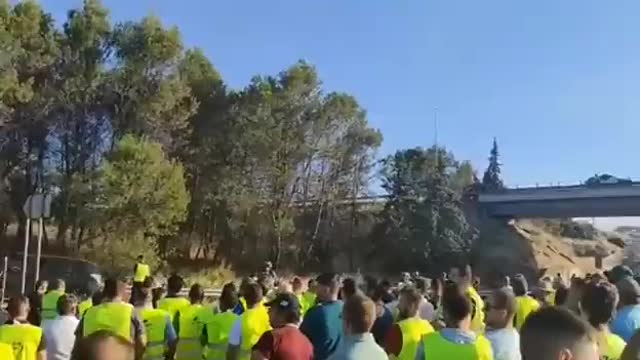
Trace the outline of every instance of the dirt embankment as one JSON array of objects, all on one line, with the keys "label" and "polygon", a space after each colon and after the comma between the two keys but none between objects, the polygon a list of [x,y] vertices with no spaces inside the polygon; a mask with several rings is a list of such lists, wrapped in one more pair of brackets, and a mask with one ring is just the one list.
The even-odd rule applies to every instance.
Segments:
[{"label": "dirt embankment", "polygon": [[[521,273],[531,280],[536,280],[547,274],[552,276],[558,273],[562,273],[564,278],[569,278],[573,274],[579,275],[604,270],[622,262],[624,255],[624,249],[608,240],[603,234],[597,233],[590,239],[580,239],[561,236],[567,232],[558,231],[558,222],[547,220],[485,220],[480,225],[480,237],[474,247],[474,265],[476,270],[487,281],[497,281],[507,275],[512,276],[517,273]],[[601,269],[597,267],[597,258],[601,258],[602,262]]]}]

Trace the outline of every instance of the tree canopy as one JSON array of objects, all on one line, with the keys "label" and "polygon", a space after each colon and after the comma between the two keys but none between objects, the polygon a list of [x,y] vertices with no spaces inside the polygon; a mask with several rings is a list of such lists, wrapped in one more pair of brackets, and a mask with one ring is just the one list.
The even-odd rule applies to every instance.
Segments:
[{"label": "tree canopy", "polygon": [[[12,5],[6,0],[0,0],[0,207],[0,241],[7,241],[7,225],[18,222],[20,239],[25,231],[21,208],[27,196],[43,189],[54,194],[54,215],[48,226],[57,228],[55,239],[45,239],[46,250],[71,254],[86,248],[103,249],[116,257],[151,249],[159,259],[202,258],[216,264],[226,261],[240,268],[254,268],[258,259],[269,259],[282,266],[320,268],[347,262],[352,270],[371,253],[387,259],[378,240],[382,237],[399,250],[408,247],[418,264],[425,259],[465,253],[472,235],[459,205],[461,191],[475,181],[475,173],[469,162],[458,162],[451,153],[442,148],[401,150],[379,162],[375,159],[383,135],[369,124],[366,111],[352,94],[325,90],[316,67],[300,60],[277,74],[256,74],[246,86],[232,90],[201,49],[185,47],[177,27],[168,27],[154,16],[114,24],[100,0],[85,0],[79,8],[71,9],[60,27],[35,0],[25,0]],[[363,207],[355,200],[380,192],[376,176],[380,165],[382,188],[390,197],[387,203]],[[486,180],[500,185],[496,143]]]}]

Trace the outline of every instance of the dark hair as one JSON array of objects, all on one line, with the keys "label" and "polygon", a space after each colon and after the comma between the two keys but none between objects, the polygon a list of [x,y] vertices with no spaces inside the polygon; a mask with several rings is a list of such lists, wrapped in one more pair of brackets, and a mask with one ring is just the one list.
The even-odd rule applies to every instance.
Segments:
[{"label": "dark hair", "polygon": [[356,294],[358,290],[358,288],[356,282],[353,278],[345,278],[342,282],[342,292],[345,299],[352,296]]},{"label": "dark hair", "polygon": [[128,356],[122,360],[133,360],[135,356],[135,349],[133,344],[126,339],[108,330],[102,330],[95,332],[88,336],[80,339],[77,343],[72,352],[71,360],[92,360],[101,358],[98,352],[101,348],[99,345],[104,342],[111,340],[113,340],[117,346],[120,346],[125,349],[128,354]]},{"label": "dark hair", "polygon": [[233,309],[237,305],[238,301],[238,295],[235,286],[233,282],[229,282],[223,286],[221,294],[219,299],[219,303],[220,311],[224,312],[225,311]]},{"label": "dark hair", "polygon": [[176,293],[180,292],[184,286],[184,282],[183,278],[176,274],[173,274],[168,278],[167,283],[167,287],[169,292]]},{"label": "dark hair", "polygon": [[517,309],[517,305],[514,294],[509,290],[502,288],[503,289],[498,289],[493,292],[493,303],[491,304],[495,309],[500,310],[505,310],[507,314],[507,318],[511,317],[515,314]]},{"label": "dark hair", "polygon": [[29,305],[29,299],[21,294],[16,296],[12,297],[8,300],[7,309],[8,314],[13,318],[22,315],[23,306]]},{"label": "dark hair", "polygon": [[528,285],[527,281],[523,275],[519,274],[514,277],[514,278],[511,283],[515,296],[526,296],[528,292]]},{"label": "dark hair", "polygon": [[102,293],[104,299],[112,299],[116,297],[121,294],[126,287],[126,285],[123,281],[113,278],[109,278],[104,281],[104,287]]},{"label": "dark hair", "polygon": [[473,306],[470,299],[463,293],[458,285],[454,283],[447,283],[444,288],[442,299],[442,306],[444,311],[450,320],[457,322],[464,320],[466,317],[471,315],[473,308]]},{"label": "dark hair", "polygon": [[581,301],[581,307],[585,313],[586,312],[589,323],[595,327],[608,323],[612,318],[619,300],[617,288],[610,283],[602,282],[599,283],[593,283],[588,285],[583,293]]},{"label": "dark hair", "polygon": [[248,307],[253,307],[261,301],[263,297],[263,288],[257,283],[253,282],[251,283],[245,284],[244,293],[244,297]]},{"label": "dark hair", "polygon": [[199,284],[197,283],[191,286],[188,296],[192,304],[201,303],[204,299],[204,288]]},{"label": "dark hair", "polygon": [[48,283],[48,281],[46,280],[37,280],[34,287],[34,291],[35,289],[36,291],[46,283],[47,285]]},{"label": "dark hair", "polygon": [[401,316],[413,316],[418,310],[423,299],[422,295],[416,288],[411,286],[407,286],[402,289],[399,294],[399,298],[407,299],[408,310],[408,314],[401,314]]},{"label": "dark hair", "polygon": [[415,288],[422,294],[425,294],[427,290],[427,279],[426,279],[423,277],[417,277],[414,281]]},{"label": "dark hair", "polygon": [[337,274],[333,273],[323,273],[316,278],[317,284],[320,286],[324,286],[329,287],[332,292],[334,292],[338,290],[340,286],[340,282],[339,277]]},{"label": "dark hair", "polygon": [[595,342],[591,327],[584,321],[567,309],[558,307],[547,307],[535,312],[528,316],[523,325],[520,332],[520,346],[523,360],[532,360],[556,358],[558,353],[563,349],[575,349],[576,345],[583,341]]},{"label": "dark hair", "polygon": [[57,303],[57,311],[59,315],[68,315],[73,314],[74,310],[77,308],[78,300],[76,296],[72,294],[66,294],[59,297]]},{"label": "dark hair", "polygon": [[561,306],[565,304],[567,300],[569,292],[569,290],[566,285],[562,284],[560,284],[556,290],[554,300],[555,305],[557,306]]},{"label": "dark hair", "polygon": [[102,302],[103,296],[103,292],[101,291],[97,291],[93,293],[91,297],[93,307],[94,306],[98,305]]},{"label": "dark hair", "polygon": [[369,332],[375,321],[377,312],[376,311],[376,306],[372,300],[362,294],[358,293],[346,299],[343,309],[343,316],[344,320],[351,328],[354,333],[360,334]]}]

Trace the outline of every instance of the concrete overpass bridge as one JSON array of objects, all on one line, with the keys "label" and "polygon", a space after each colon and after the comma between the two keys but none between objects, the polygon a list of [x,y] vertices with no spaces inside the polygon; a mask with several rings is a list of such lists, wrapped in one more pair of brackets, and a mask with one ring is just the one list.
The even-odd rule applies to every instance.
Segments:
[{"label": "concrete overpass bridge", "polygon": [[589,186],[583,185],[543,187],[537,187],[510,189],[494,193],[480,193],[477,199],[480,210],[489,217],[527,217],[531,218],[542,217],[556,218],[585,217],[640,216],[640,181],[622,184]]}]

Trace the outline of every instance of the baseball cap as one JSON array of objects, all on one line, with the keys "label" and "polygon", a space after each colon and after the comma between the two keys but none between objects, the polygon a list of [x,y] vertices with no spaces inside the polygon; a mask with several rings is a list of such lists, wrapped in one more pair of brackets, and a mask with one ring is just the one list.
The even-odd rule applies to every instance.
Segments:
[{"label": "baseball cap", "polygon": [[270,301],[265,303],[265,306],[270,307],[275,307],[279,309],[285,311],[290,311],[294,312],[295,311],[300,312],[300,306],[299,302],[297,298],[294,294],[290,293],[278,293],[274,299]]}]

